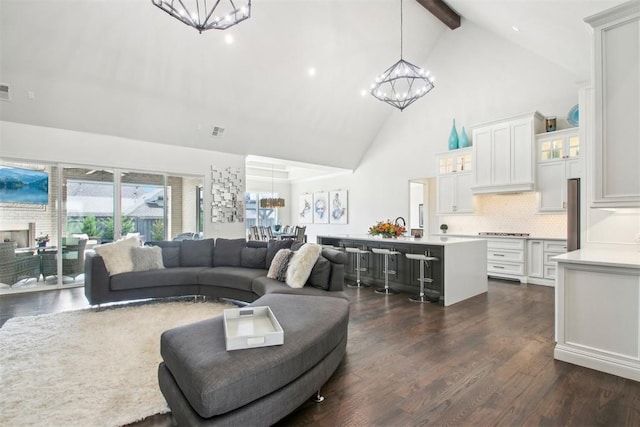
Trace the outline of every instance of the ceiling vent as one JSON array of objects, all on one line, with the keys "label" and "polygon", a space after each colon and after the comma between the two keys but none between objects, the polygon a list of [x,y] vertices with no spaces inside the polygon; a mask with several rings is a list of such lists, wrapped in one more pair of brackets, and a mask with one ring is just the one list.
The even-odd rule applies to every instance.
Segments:
[{"label": "ceiling vent", "polygon": [[222,137],[223,134],[225,130],[223,127],[215,126],[214,126],[211,133],[212,137]]},{"label": "ceiling vent", "polygon": [[10,90],[9,85],[4,84],[0,84],[0,99],[8,101],[12,100],[11,99],[10,94]]}]

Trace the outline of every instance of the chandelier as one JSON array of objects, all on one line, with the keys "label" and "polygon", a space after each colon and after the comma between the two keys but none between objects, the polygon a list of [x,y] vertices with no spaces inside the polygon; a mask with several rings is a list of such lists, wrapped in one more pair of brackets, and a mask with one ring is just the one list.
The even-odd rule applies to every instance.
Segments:
[{"label": "chandelier", "polygon": [[274,183],[273,168],[273,164],[271,169],[272,175],[272,189],[270,198],[264,198],[260,199],[260,208],[280,208],[285,207],[285,201],[283,198],[279,198],[273,197],[274,193]]},{"label": "chandelier", "polygon": [[262,198],[260,201],[260,207],[263,208],[280,208],[285,207],[285,200],[282,198]]},{"label": "chandelier", "polygon": [[215,29],[224,30],[250,17],[251,4],[251,0],[152,0],[153,4],[175,18],[188,25],[195,28],[200,32],[211,29]]},{"label": "chandelier", "polygon": [[403,59],[403,25],[402,0],[400,0],[400,60],[394,64],[377,77],[371,87],[371,94],[378,99],[391,105],[401,110],[401,111],[429,92],[434,88],[434,79],[429,72]]}]

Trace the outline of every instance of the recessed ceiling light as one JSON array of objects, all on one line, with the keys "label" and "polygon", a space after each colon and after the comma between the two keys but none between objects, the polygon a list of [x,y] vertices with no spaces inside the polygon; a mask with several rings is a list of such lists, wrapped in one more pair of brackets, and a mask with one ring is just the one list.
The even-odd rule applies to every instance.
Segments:
[{"label": "recessed ceiling light", "polygon": [[519,32],[520,31],[518,27],[514,25],[513,27],[512,25],[512,29],[516,32]]},{"label": "recessed ceiling light", "polygon": [[311,66],[308,70],[309,77],[310,76],[315,76],[316,72],[316,69],[312,67]]},{"label": "recessed ceiling light", "polygon": [[225,36],[225,42],[228,44],[232,44],[234,41],[234,39],[232,35],[228,34],[226,35]]},{"label": "recessed ceiling light", "polygon": [[361,91],[361,96],[367,96],[365,95],[369,92],[368,91],[364,89],[362,90]]}]

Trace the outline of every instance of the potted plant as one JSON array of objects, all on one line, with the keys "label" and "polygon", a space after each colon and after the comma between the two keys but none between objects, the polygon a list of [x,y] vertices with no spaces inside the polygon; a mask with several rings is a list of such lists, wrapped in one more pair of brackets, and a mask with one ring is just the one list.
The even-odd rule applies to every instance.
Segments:
[{"label": "potted plant", "polygon": [[35,240],[39,248],[40,247],[45,247],[46,245],[49,241],[50,240],[48,234],[44,235],[41,234],[40,236],[36,237],[36,239]]},{"label": "potted plant", "polygon": [[445,233],[446,235],[446,233],[448,229],[448,228],[447,224],[442,224],[440,225],[440,229],[444,235]]}]

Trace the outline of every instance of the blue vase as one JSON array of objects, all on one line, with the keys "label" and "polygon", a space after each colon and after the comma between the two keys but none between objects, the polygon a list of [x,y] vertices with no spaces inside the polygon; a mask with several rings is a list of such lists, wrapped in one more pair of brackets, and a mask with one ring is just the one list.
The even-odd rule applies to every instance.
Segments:
[{"label": "blue vase", "polygon": [[459,135],[458,140],[458,148],[462,148],[469,147],[469,140],[465,130],[464,126],[463,126]]},{"label": "blue vase", "polygon": [[458,148],[458,135],[456,129],[455,123],[455,119],[454,118],[452,129],[449,137],[448,146],[449,150],[454,150]]}]

